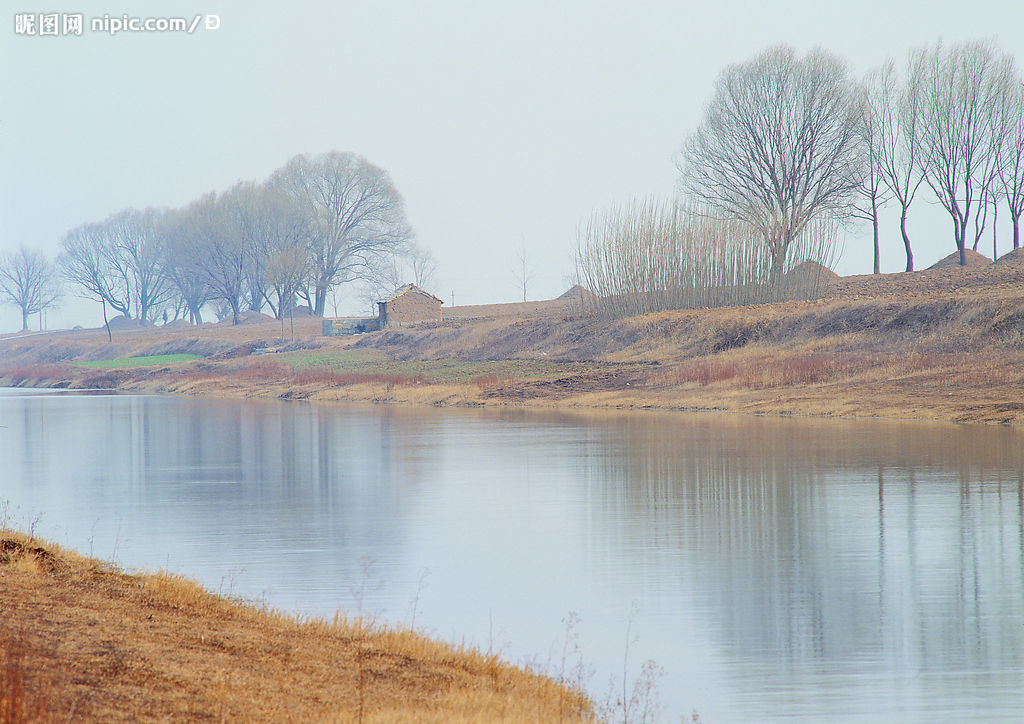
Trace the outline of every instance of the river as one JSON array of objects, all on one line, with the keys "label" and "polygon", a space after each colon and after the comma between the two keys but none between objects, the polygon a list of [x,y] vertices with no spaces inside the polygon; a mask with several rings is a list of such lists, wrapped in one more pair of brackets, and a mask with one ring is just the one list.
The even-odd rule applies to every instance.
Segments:
[{"label": "river", "polygon": [[619,413],[482,410],[232,401],[0,389],[0,521],[130,569],[164,569],[194,577],[208,588],[297,613],[330,616],[339,611],[409,626],[450,642],[466,641],[555,673],[580,678],[599,703],[637,692],[660,702],[662,722],[696,710],[704,721],[1020,721],[1024,703],[1024,431],[1014,428],[874,420],[823,420],[649,412]]}]

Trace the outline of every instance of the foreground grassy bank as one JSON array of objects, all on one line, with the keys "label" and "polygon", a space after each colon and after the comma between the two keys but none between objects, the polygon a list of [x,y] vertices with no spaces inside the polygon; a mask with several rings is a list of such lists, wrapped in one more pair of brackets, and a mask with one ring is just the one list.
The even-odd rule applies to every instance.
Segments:
[{"label": "foreground grassy bank", "polygon": [[154,720],[410,722],[593,721],[590,704],[579,692],[476,651],[439,644],[418,634],[342,621],[302,620],[210,594],[191,581],[167,574],[127,574],[112,566],[8,530],[0,532],[0,721],[125,721]]},{"label": "foreground grassy bank", "polygon": [[[453,310],[443,323],[412,326],[348,338],[319,337],[319,319],[297,322],[295,340],[281,340],[280,327],[273,322],[245,327],[211,326],[120,332],[111,345],[102,331],[85,331],[0,340],[0,385],[115,389],[211,396],[390,402],[448,405],[541,406],[713,410],[782,415],[865,416],[969,422],[1024,424],[1024,255],[1019,263],[839,279],[823,299],[741,307],[664,312],[619,320],[603,320],[581,315],[579,309],[549,302],[526,309],[510,305]],[[130,362],[135,358],[164,361],[141,366]]]}]

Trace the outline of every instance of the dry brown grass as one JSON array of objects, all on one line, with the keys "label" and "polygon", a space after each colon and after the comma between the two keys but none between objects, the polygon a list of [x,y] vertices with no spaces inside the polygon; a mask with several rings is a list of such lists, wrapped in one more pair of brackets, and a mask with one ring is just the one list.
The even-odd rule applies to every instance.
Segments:
[{"label": "dry brown grass", "polygon": [[213,595],[187,579],[167,574],[128,575],[114,567],[11,532],[1,532],[0,543],[0,722],[37,721],[145,721],[167,720],[395,722],[464,722],[593,721],[590,704],[580,692],[471,649],[443,645],[415,633],[347,621],[302,620]]}]

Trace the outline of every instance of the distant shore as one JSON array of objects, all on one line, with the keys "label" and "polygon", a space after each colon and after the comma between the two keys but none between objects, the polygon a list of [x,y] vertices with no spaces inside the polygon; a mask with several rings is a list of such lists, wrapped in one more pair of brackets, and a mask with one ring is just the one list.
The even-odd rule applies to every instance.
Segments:
[{"label": "distant shore", "polygon": [[319,318],[295,320],[295,335],[282,338],[280,323],[118,330],[109,344],[104,330],[86,330],[0,339],[0,385],[111,389],[235,398],[267,398],[467,406],[565,407],[726,411],[756,414],[896,418],[1024,425],[1024,264],[996,264],[985,267],[947,268],[912,273],[840,278],[821,299],[741,307],[671,311],[617,320],[604,320],[581,314],[577,306],[558,301],[456,308],[445,312],[445,321],[340,338],[321,337]]}]

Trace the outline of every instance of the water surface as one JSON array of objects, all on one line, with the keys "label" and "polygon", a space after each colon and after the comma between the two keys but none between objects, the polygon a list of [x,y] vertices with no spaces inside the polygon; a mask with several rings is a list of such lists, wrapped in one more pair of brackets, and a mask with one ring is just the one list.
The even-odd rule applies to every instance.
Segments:
[{"label": "water surface", "polygon": [[619,414],[460,410],[215,401],[143,396],[46,394],[0,389],[0,502],[0,517],[76,549],[133,568],[164,568],[197,578],[208,587],[292,611],[330,616],[336,611],[375,616],[567,674],[582,654],[588,688],[601,701],[637,680],[643,661],[654,660],[665,672],[657,682],[666,722],[697,709],[705,721],[1016,721],[1024,710],[1024,436],[1013,428],[877,421],[829,421],[656,413]]}]

